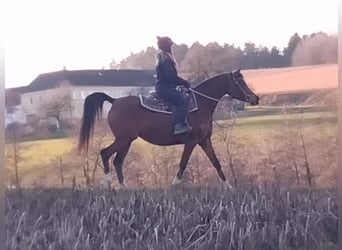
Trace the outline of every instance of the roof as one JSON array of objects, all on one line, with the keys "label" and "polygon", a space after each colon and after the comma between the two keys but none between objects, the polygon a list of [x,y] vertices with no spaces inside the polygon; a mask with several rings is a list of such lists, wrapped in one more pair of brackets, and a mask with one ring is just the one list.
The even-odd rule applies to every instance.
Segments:
[{"label": "roof", "polygon": [[66,81],[75,86],[130,86],[139,87],[154,86],[156,81],[154,75],[153,77],[154,71],[152,70],[122,70],[110,69],[108,70],[104,69],[102,70],[65,70],[41,74],[35,79],[27,86],[16,88],[17,92],[24,93],[38,91],[55,88],[59,87],[61,83]]}]

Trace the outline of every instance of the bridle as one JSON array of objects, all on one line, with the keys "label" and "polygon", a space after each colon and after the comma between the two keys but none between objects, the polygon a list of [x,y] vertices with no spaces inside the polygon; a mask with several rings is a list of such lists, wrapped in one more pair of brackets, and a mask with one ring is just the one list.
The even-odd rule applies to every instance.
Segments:
[{"label": "bridle", "polygon": [[212,97],[209,96],[200,92],[195,90],[196,89],[189,88],[190,91],[201,96],[206,98],[207,99],[217,102],[221,101],[219,100],[221,99],[219,99]]},{"label": "bridle", "polygon": [[236,77],[232,74],[234,73],[232,73],[230,71],[229,76],[235,85],[237,85],[237,86],[243,94],[244,95],[246,100],[248,101],[249,97],[250,97],[250,93],[246,92],[247,91],[243,88],[242,87],[240,84],[239,80],[244,80],[243,77]]},{"label": "bridle", "polygon": [[[239,80],[243,80],[243,77],[235,77],[231,71],[228,75],[228,76],[233,83],[234,84],[236,84],[241,91],[245,96],[246,100],[248,100],[249,96],[249,95],[241,86],[239,82]],[[190,88],[189,87],[189,91],[190,91],[207,99],[213,101],[218,102],[221,100],[216,98],[215,98],[202,93],[194,89]],[[232,125],[227,126],[223,126],[219,124],[215,119],[214,122],[218,127],[223,128],[227,128],[231,126]],[[234,119],[232,124],[236,123],[235,122],[235,119]]]}]

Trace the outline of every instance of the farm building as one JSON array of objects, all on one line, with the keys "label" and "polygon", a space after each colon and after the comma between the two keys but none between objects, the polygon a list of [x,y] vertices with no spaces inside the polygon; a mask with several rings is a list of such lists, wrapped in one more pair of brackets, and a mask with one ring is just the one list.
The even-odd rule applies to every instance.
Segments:
[{"label": "farm building", "polygon": [[[115,98],[130,95],[145,94],[154,88],[155,80],[153,75],[153,71],[140,70],[63,70],[61,71],[53,72],[41,74],[27,86],[10,89],[6,89],[6,102],[10,99],[17,99],[15,105],[21,107],[20,110],[24,117],[20,119],[30,123],[45,117],[49,116],[49,112],[54,113],[60,112],[61,119],[77,119],[81,118],[83,110],[83,104],[85,97],[94,92],[103,92]],[[105,112],[109,109],[109,104],[103,107]]]},{"label": "farm building", "polygon": [[[53,123],[53,118],[59,118],[56,120],[67,120],[71,121],[82,118],[84,100],[90,94],[96,92],[103,92],[114,98],[130,95],[148,94],[152,90],[154,90],[155,82],[154,71],[150,70],[118,70],[114,69],[104,70],[65,70],[41,74],[27,86],[9,89],[6,90],[6,107],[11,106],[16,106],[16,109],[8,110],[8,121],[6,124],[14,121],[22,123],[35,123],[43,119],[48,120]],[[111,106],[108,102],[104,104],[104,114],[106,114]],[[241,110],[245,105],[238,101],[237,109]]]}]

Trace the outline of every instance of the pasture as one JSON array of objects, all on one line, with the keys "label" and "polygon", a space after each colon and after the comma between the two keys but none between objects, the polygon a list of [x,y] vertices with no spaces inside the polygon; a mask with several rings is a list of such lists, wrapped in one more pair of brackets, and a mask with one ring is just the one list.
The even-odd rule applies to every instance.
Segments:
[{"label": "pasture", "polygon": [[[250,107],[238,114],[238,119],[233,122],[232,120],[225,120],[214,122],[214,132],[213,139],[218,155],[224,155],[226,149],[221,137],[229,135],[229,143],[236,144],[248,148],[259,147],[261,142],[265,140],[273,140],[276,135],[287,129],[294,131],[300,128],[309,140],[315,139],[319,140],[326,136],[331,137],[335,137],[337,120],[334,112],[320,108],[307,107],[299,110],[295,109],[288,109],[288,115],[284,115],[281,108],[268,107],[252,108]],[[71,181],[74,177],[84,183],[83,176],[84,155],[76,153],[77,137],[67,138],[22,142],[17,145],[18,156],[19,160],[18,163],[22,186],[31,187],[35,185],[49,186],[51,187],[58,186],[60,182],[60,166],[62,163],[66,182],[70,186],[72,185]],[[133,171],[137,164],[141,170],[141,165],[145,160],[145,165],[151,164],[152,158],[156,155],[162,155],[169,152],[174,159],[167,159],[174,162],[170,165],[177,165],[180,158],[182,146],[162,147],[154,146],[138,138],[134,143],[127,160],[127,167],[124,167],[124,171]],[[89,159],[97,158],[99,149],[110,143],[113,137],[109,132],[95,132],[94,141],[91,146]],[[7,143],[5,151],[8,174],[13,176],[13,144]],[[208,163],[202,151],[197,149],[192,158],[201,157],[208,166]],[[102,168],[97,168],[96,175],[102,176]],[[169,171],[176,171],[175,166],[171,166]],[[134,163],[134,161],[139,161],[139,163]],[[100,130],[104,130],[101,126]],[[151,160],[146,162],[147,159]]]},{"label": "pasture", "polygon": [[[269,107],[249,108],[239,114],[237,121],[225,120],[215,122],[213,142],[224,171],[235,189],[226,191],[219,186],[216,172],[202,151],[197,148],[191,158],[184,177],[184,184],[177,187],[169,187],[176,172],[181,152],[181,146],[165,147],[153,146],[141,140],[135,142],[125,163],[124,173],[128,190],[118,190],[116,178],[110,190],[102,188],[103,171],[98,161],[98,149],[111,140],[111,136],[102,129],[96,130],[86,168],[84,157],[75,151],[77,141],[75,137],[17,143],[19,172],[22,189],[7,189],[6,208],[7,249],[14,249],[189,249],[237,250],[286,249],[337,249],[337,206],[335,185],[336,167],[335,163],[336,137],[336,116],[334,111],[313,107],[286,110],[286,115],[281,108]],[[13,156],[13,144],[7,143],[6,148],[7,173],[13,178],[12,160]],[[312,185],[308,184],[307,168],[311,171]],[[63,169],[63,185],[61,181],[61,165]]]}]

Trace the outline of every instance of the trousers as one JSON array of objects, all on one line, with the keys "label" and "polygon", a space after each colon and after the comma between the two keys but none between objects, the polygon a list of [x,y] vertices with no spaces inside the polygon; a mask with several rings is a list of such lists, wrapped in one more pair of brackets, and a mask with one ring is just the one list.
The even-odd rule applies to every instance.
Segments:
[{"label": "trousers", "polygon": [[174,105],[175,108],[173,114],[174,116],[174,120],[175,124],[180,123],[185,123],[187,114],[188,112],[188,106],[189,104],[186,98],[179,92],[176,89],[172,88],[160,88],[156,90],[157,94],[166,101]]}]

